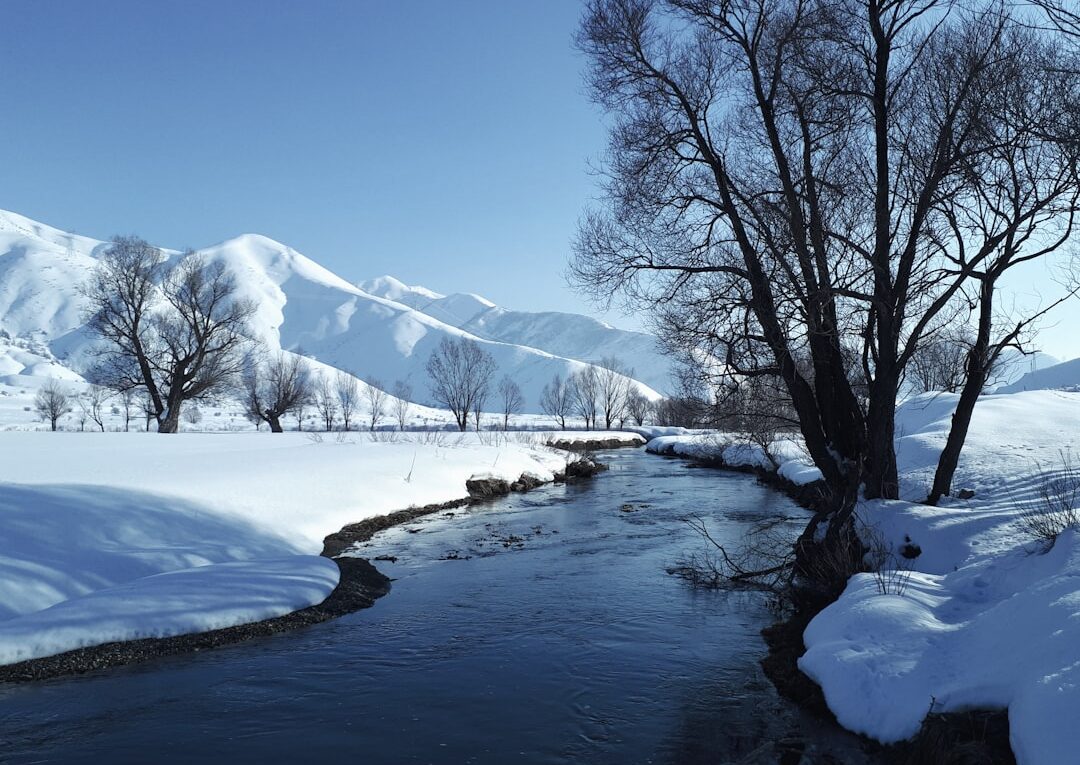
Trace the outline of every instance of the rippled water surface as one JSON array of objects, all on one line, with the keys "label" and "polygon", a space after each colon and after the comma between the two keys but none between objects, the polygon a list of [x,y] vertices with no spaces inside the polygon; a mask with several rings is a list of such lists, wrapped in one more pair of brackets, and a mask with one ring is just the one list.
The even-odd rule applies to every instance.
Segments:
[{"label": "rippled water surface", "polygon": [[0,687],[0,762],[256,762],[334,760],[379,763],[706,763],[775,761],[775,741],[799,740],[809,762],[868,762],[851,738],[805,716],[777,696],[757,665],[764,649],[758,630],[771,620],[763,595],[692,591],[664,569],[704,543],[680,519],[692,513],[708,518],[715,535],[731,540],[756,519],[778,514],[802,515],[792,503],[746,477],[687,467],[681,463],[628,451],[603,454],[613,469],[590,483],[553,487],[426,519],[383,533],[357,552],[365,557],[394,556],[398,561],[375,564],[394,580],[392,591],[375,606],[328,624],[204,653],[30,686]]}]

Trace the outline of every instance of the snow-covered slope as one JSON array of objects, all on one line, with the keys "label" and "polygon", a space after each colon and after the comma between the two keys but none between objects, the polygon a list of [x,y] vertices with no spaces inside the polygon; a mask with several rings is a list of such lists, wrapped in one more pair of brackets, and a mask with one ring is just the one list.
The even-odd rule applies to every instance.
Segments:
[{"label": "snow-covered slope", "polygon": [[320,555],[324,537],[350,523],[406,507],[445,502],[465,496],[467,479],[477,474],[514,481],[525,472],[546,483],[566,467],[567,453],[511,438],[487,445],[480,434],[464,434],[442,443],[405,440],[375,442],[357,434],[340,442],[312,442],[300,434],[192,434],[181,439],[126,433],[0,433],[0,602],[0,665],[113,641],[187,634],[270,618],[323,601],[338,583],[337,565]]},{"label": "snow-covered slope", "polygon": [[390,276],[383,276],[360,284],[363,291],[405,304],[434,318],[480,337],[500,342],[536,348],[558,356],[593,361],[609,357],[618,358],[634,370],[634,377],[658,391],[668,391],[672,386],[672,362],[660,354],[655,337],[645,333],[617,329],[590,317],[560,312],[524,312],[505,309],[480,296],[469,293],[442,295],[420,286],[409,286]]},{"label": "snow-covered slope", "polygon": [[[376,285],[386,296],[374,295],[354,285],[286,245],[256,234],[247,234],[199,251],[204,257],[222,262],[236,275],[241,294],[254,300],[259,308],[252,322],[253,332],[271,348],[299,352],[366,380],[377,378],[387,387],[398,379],[411,383],[417,403],[432,402],[424,363],[443,338],[464,336],[477,340],[496,360],[499,375],[508,374],[523,389],[526,411],[538,412],[540,390],[555,374],[570,375],[588,361],[615,354],[629,364],[638,365],[637,348],[624,344],[619,354],[612,353],[620,343],[565,346],[581,356],[568,356],[498,337],[499,333],[473,333],[464,326],[487,310],[502,310],[475,296],[440,297],[419,289],[400,290],[399,298],[439,300],[442,311],[423,312],[394,299],[394,284]],[[0,328],[12,348],[18,345],[21,358],[0,348],[0,375],[48,374],[48,364],[25,362],[26,344],[39,342],[42,361],[52,363],[51,354],[75,371],[84,371],[90,338],[82,325],[84,302],[78,292],[106,244],[63,232],[18,215],[0,211]],[[538,326],[533,335],[542,336],[546,331]],[[525,337],[525,329],[510,334]],[[646,395],[658,395],[642,385]]]},{"label": "snow-covered slope", "polygon": [[1029,390],[1070,389],[1080,389],[1080,358],[1034,370],[1027,373],[1011,384],[999,387],[996,392],[1001,393],[1014,393]]}]

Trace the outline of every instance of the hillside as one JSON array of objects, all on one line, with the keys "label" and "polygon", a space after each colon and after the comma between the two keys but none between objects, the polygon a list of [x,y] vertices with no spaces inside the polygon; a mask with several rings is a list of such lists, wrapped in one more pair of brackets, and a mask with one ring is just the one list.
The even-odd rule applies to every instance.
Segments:
[{"label": "hillside", "polygon": [[634,377],[657,391],[667,392],[672,387],[672,362],[660,354],[655,336],[644,333],[617,329],[591,317],[561,312],[521,312],[500,307],[483,297],[473,294],[443,295],[423,287],[406,285],[391,276],[384,276],[359,284],[364,291],[407,305],[433,318],[466,331],[475,336],[499,342],[536,348],[554,355],[590,361],[611,357],[618,358],[634,369]]},{"label": "hillside", "polygon": [[1015,382],[998,388],[997,393],[1013,393],[1030,390],[1069,389],[1077,389],[1080,385],[1080,359],[1072,360],[1040,368],[1022,375]]},{"label": "hillside", "polygon": [[[589,361],[613,354],[636,367],[647,335],[632,345],[602,336],[620,332],[586,317],[563,314],[521,314],[500,309],[474,296],[443,297],[427,292],[427,301],[440,303],[442,310],[420,310],[394,297],[417,303],[426,292],[414,289],[396,296],[384,284],[379,295],[365,291],[282,243],[256,234],[246,234],[198,251],[209,260],[220,261],[236,276],[241,294],[259,305],[251,330],[270,348],[302,353],[324,364],[351,372],[363,380],[379,379],[387,388],[394,380],[406,380],[413,386],[414,400],[425,405],[432,400],[424,367],[430,354],[444,337],[469,337],[480,343],[496,360],[499,375],[508,374],[523,388],[526,412],[538,412],[540,388],[556,374],[568,376]],[[0,330],[5,334],[0,369],[8,385],[35,385],[45,377],[85,371],[91,339],[82,326],[83,301],[78,292],[106,243],[67,233],[13,213],[0,212]],[[489,329],[477,315],[493,309],[508,319],[492,322],[497,328]],[[560,339],[548,348],[533,347],[526,340],[549,335]],[[654,390],[638,383],[648,396],[657,396]],[[536,327],[528,328],[528,316],[536,316]],[[652,361],[641,367],[654,372]],[[549,350],[556,345],[567,353]]]}]

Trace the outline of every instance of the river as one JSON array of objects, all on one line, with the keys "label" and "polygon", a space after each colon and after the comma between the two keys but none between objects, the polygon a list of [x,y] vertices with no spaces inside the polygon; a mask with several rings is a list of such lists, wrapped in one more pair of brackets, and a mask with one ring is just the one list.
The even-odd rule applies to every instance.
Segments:
[{"label": "river", "polygon": [[692,513],[708,518],[714,535],[732,541],[758,518],[803,514],[791,501],[744,476],[693,467],[626,449],[602,454],[612,469],[589,482],[550,487],[427,518],[384,532],[358,551],[365,557],[396,557],[375,564],[394,580],[392,591],[369,609],[311,628],[216,650],[39,684],[0,687],[0,762],[288,762],[347,759],[365,763],[789,763],[872,763],[854,738],[808,715],[779,698],[757,664],[765,648],[758,631],[774,618],[760,592],[695,591],[665,570],[685,553],[703,550],[703,541],[680,519]]}]

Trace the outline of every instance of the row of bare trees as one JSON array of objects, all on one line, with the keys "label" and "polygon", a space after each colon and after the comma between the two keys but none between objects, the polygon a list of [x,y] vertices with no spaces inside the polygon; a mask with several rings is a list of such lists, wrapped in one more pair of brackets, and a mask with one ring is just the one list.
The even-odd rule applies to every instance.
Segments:
[{"label": "row of bare trees", "polygon": [[282,418],[288,414],[295,415],[299,429],[303,429],[303,413],[309,406],[315,409],[326,431],[354,429],[356,416],[362,405],[368,416],[366,426],[374,432],[388,416],[393,418],[400,431],[407,427],[411,409],[412,389],[407,383],[398,380],[393,387],[393,397],[387,393],[379,379],[373,377],[363,384],[354,376],[341,370],[331,376],[313,372],[303,357],[295,354],[280,353],[270,360],[250,359],[243,375],[243,401],[247,415],[257,423],[265,422],[272,432],[283,432]]},{"label": "row of bare trees", "polygon": [[607,357],[592,365],[584,365],[565,380],[558,374],[542,389],[540,401],[541,410],[550,417],[554,418],[561,428],[565,428],[568,417],[577,416],[583,419],[587,428],[599,427],[601,420],[605,429],[610,429],[616,424],[623,425],[628,418],[641,425],[649,415],[652,403],[637,388],[632,379],[633,371],[616,358]]},{"label": "row of bare trees", "polygon": [[[541,410],[565,429],[568,417],[579,416],[588,428],[598,427],[601,422],[607,430],[630,419],[642,424],[649,413],[650,402],[637,388],[632,379],[633,372],[616,358],[605,358],[595,364],[583,365],[566,379],[558,374],[542,389],[540,400]],[[436,402],[452,412],[459,430],[466,430],[471,420],[479,430],[482,411],[490,396],[497,367],[494,358],[477,343],[467,338],[444,338],[428,359],[427,370]],[[525,403],[521,388],[505,374],[494,387],[504,430],[509,427],[510,417],[523,409]]]},{"label": "row of bare trees", "polygon": [[106,418],[109,413],[122,415],[124,431],[130,430],[133,413],[139,408],[145,413],[148,409],[147,404],[138,402],[133,390],[115,391],[103,386],[91,384],[81,393],[70,389],[57,380],[50,380],[36,393],[33,409],[40,419],[49,424],[52,431],[58,431],[60,420],[70,414],[77,414],[81,431],[89,421],[103,433],[106,428]]}]

